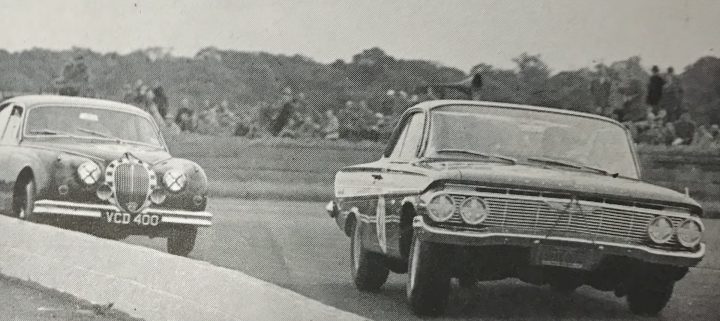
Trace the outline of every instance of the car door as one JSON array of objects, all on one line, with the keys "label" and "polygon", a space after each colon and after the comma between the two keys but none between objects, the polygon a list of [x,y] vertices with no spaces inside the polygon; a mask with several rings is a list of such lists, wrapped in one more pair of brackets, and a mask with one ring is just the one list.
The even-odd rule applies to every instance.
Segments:
[{"label": "car door", "polygon": [[15,169],[13,156],[16,152],[17,148],[18,135],[22,117],[22,108],[10,103],[5,103],[0,106],[0,201],[0,210],[6,214],[10,214],[12,210],[12,200],[14,185],[18,174]]},{"label": "car door", "polygon": [[425,114],[421,111],[406,115],[401,122],[402,129],[389,154],[384,160],[386,164],[380,177],[382,190],[378,197],[376,209],[376,235],[379,246],[383,253],[393,256],[399,256],[399,236],[400,210],[402,202],[402,198],[406,196],[406,190],[417,188],[413,183],[417,175],[411,173],[403,168],[416,159],[424,133],[425,121]]}]

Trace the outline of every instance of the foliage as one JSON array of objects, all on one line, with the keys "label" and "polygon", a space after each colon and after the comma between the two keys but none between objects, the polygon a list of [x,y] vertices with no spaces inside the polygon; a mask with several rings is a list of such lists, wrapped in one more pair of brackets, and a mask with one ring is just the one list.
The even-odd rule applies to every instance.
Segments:
[{"label": "foliage", "polygon": [[[38,48],[12,53],[0,49],[0,92],[42,92],[52,88],[54,80],[61,78],[63,69],[75,56],[82,55],[89,71],[90,85],[99,96],[118,100],[122,98],[122,86],[143,79],[147,85],[158,82],[164,86],[173,106],[177,106],[182,99],[187,98],[196,106],[203,106],[206,100],[213,104],[225,99],[243,106],[256,106],[260,103],[276,100],[283,88],[288,87],[305,94],[309,102],[321,110],[341,107],[346,100],[368,99],[371,108],[377,111],[387,89],[403,90],[411,94],[416,93],[426,85],[457,81],[469,76],[461,70],[425,60],[406,60],[393,57],[379,48],[370,48],[357,54],[349,61],[338,60],[327,65],[300,55],[276,55],[260,52],[241,52],[210,47],[202,49],[192,58],[173,56],[168,49],[154,47],[125,54],[109,53],[104,54],[83,48],[55,51]],[[485,100],[542,105],[591,112],[595,111],[589,91],[590,83],[598,72],[588,69],[553,72],[543,61],[540,55],[524,53],[513,59],[517,67],[510,69],[501,69],[485,64],[479,64],[472,68],[469,74],[482,73],[484,85],[480,96]],[[720,58],[706,56],[691,65],[680,75],[685,89],[685,105],[700,122],[720,123]],[[648,75],[638,56],[600,66],[607,69],[614,82],[611,99],[612,107],[622,107],[622,98],[619,91],[633,81],[646,86]]]}]

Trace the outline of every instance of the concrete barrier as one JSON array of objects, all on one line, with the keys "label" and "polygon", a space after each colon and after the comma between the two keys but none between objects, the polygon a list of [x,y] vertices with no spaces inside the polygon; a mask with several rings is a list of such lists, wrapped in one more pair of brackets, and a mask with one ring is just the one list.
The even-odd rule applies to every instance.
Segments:
[{"label": "concrete barrier", "polygon": [[364,320],[359,316],[331,307],[270,283],[253,278],[238,271],[217,267],[205,262],[174,256],[148,248],[97,238],[86,234],[74,232],[0,216],[0,273],[16,278],[33,281],[43,285],[98,304],[114,303],[114,307],[133,316],[153,320]]}]

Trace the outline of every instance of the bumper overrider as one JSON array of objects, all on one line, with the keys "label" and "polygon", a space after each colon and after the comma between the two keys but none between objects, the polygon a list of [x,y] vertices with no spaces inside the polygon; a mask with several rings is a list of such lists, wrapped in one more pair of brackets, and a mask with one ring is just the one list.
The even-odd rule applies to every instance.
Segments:
[{"label": "bumper overrider", "polygon": [[[138,215],[145,215],[150,216],[147,223],[140,221],[141,225],[153,226],[173,224],[174,225],[189,225],[201,227],[208,227],[212,225],[212,214],[204,211],[189,211],[173,209],[145,208],[138,214],[123,213],[116,206],[108,204],[93,204],[48,200],[39,200],[34,203],[33,214],[65,216],[105,220],[109,223],[124,224],[132,224],[134,218]],[[156,218],[157,216],[157,222],[149,221]]]},{"label": "bumper overrider", "polygon": [[650,263],[663,264],[688,267],[697,265],[705,255],[706,247],[704,243],[699,244],[698,250],[694,252],[684,252],[656,249],[641,245],[610,242],[563,236],[546,236],[509,232],[490,232],[454,230],[428,225],[423,216],[416,216],[413,221],[414,233],[419,240],[430,242],[466,246],[515,246],[529,248],[536,248],[542,246],[552,246],[569,247],[591,251],[603,256],[619,256],[637,259]]}]

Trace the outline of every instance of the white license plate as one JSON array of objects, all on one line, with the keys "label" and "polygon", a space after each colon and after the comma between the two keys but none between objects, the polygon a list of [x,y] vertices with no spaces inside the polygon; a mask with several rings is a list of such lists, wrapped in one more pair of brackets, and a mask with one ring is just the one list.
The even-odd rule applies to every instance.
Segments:
[{"label": "white license plate", "polygon": [[158,226],[162,218],[158,215],[152,214],[133,214],[118,212],[111,212],[103,212],[103,216],[108,223],[126,225],[151,226]]},{"label": "white license plate", "polygon": [[569,247],[549,246],[540,246],[532,250],[532,255],[531,255],[533,264],[538,265],[554,266],[575,269],[584,269],[589,268],[591,256],[586,249],[582,249]]}]

